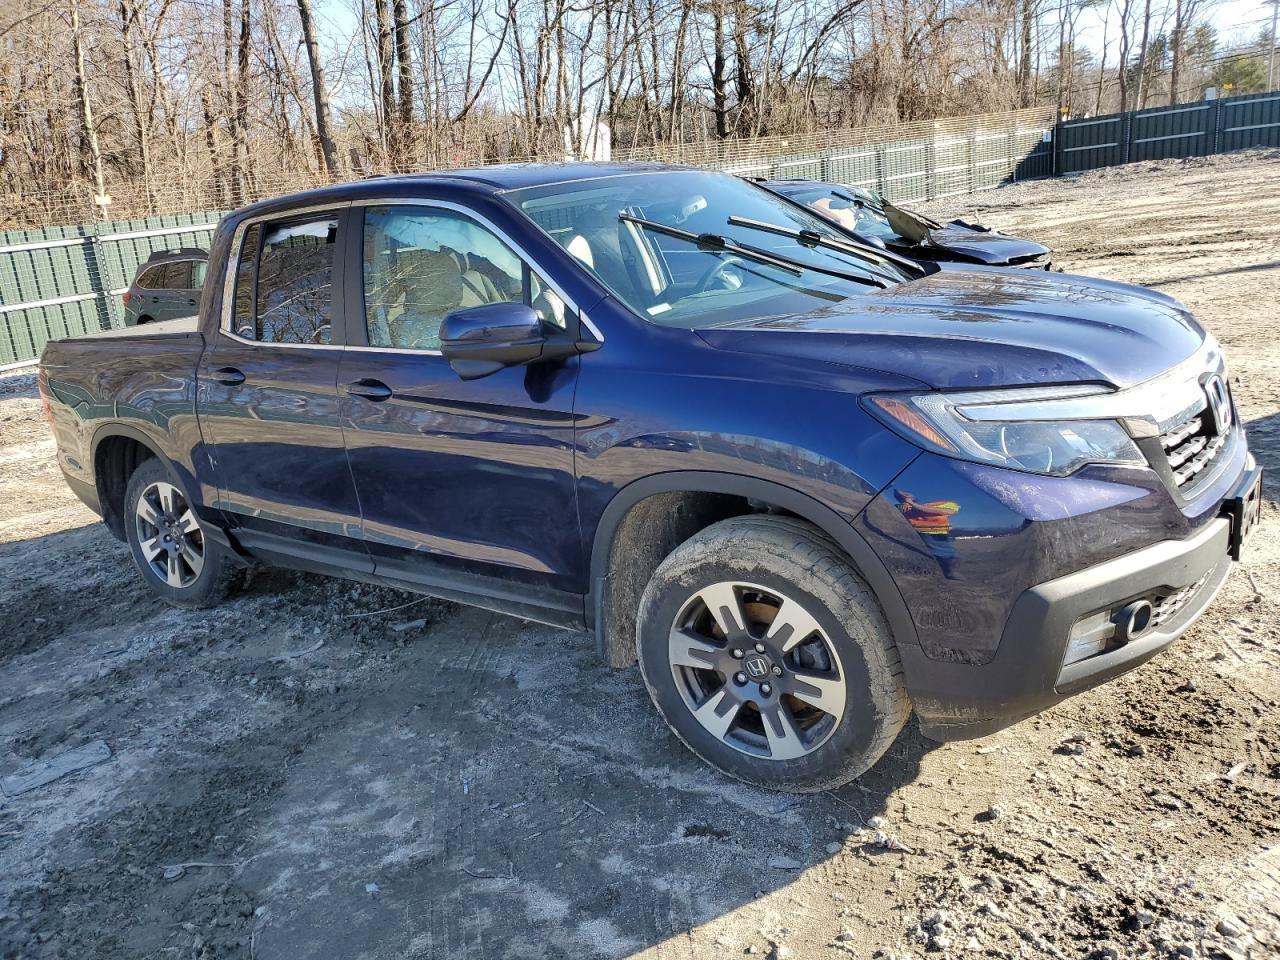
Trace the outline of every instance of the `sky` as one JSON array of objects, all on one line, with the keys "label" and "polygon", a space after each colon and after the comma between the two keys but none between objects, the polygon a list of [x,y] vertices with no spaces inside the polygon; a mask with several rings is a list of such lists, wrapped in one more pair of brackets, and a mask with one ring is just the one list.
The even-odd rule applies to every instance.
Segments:
[{"label": "sky", "polygon": [[[1205,0],[1210,9],[1203,18],[1217,29],[1221,46],[1252,40],[1270,27],[1273,7],[1263,0]],[[318,23],[327,43],[330,59],[353,51],[352,42],[358,43],[358,19],[354,10],[359,0],[315,0],[314,6]],[[1104,37],[1104,16],[1101,10],[1090,10],[1082,14],[1080,22],[1080,42],[1096,52],[1102,50]],[[1115,15],[1113,11],[1109,28],[1105,33],[1109,64],[1117,56],[1118,40]],[[342,91],[335,91],[336,99],[342,100]],[[1157,0],[1152,6],[1165,6],[1161,0]]]},{"label": "sky", "polygon": [[[1273,7],[1262,0],[1222,0],[1209,10],[1204,19],[1218,30],[1220,46],[1227,46],[1234,42],[1245,42],[1256,38],[1261,31],[1269,30]],[[1081,42],[1095,51],[1101,50],[1103,35],[1103,15],[1101,11],[1087,11],[1081,18]],[[1107,37],[1108,57],[1114,60],[1118,47],[1118,33],[1116,16],[1113,12]]]}]

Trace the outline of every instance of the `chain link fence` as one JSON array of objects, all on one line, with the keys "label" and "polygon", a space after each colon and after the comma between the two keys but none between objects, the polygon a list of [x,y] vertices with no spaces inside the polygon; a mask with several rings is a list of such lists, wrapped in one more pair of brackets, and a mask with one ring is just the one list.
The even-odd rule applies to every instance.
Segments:
[{"label": "chain link fence", "polygon": [[[329,178],[301,172],[272,178],[253,177],[233,188],[223,179],[195,177],[161,188],[131,184],[113,185],[111,210],[119,219],[92,219],[92,198],[73,190],[28,196],[26,219],[43,223],[71,223],[75,226],[36,226],[0,233],[0,369],[23,365],[38,357],[47,341],[122,325],[122,295],[140,264],[156,251],[181,247],[207,247],[221,213],[257,199],[327,185]],[[1033,109],[1007,113],[825,132],[800,136],[730,140],[614,152],[615,160],[673,162],[767,179],[815,179],[871,188],[902,204],[969,193],[1016,180],[1053,174],[1053,150],[1046,133],[1054,119],[1053,110]]]}]

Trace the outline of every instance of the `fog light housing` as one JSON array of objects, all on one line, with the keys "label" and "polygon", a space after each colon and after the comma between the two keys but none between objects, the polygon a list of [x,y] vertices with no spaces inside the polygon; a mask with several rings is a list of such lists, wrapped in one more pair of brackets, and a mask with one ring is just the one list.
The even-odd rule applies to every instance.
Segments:
[{"label": "fog light housing", "polygon": [[1112,618],[1112,609],[1104,609],[1082,617],[1073,624],[1069,638],[1063,666],[1073,664],[1105,652],[1116,635],[1116,625]]},{"label": "fog light housing", "polygon": [[[1142,636],[1157,622],[1157,612],[1149,598],[1139,598],[1115,608],[1108,608],[1091,613],[1077,620],[1072,628],[1064,661],[1064,667],[1119,647]],[[1163,598],[1156,597],[1158,603]]]}]

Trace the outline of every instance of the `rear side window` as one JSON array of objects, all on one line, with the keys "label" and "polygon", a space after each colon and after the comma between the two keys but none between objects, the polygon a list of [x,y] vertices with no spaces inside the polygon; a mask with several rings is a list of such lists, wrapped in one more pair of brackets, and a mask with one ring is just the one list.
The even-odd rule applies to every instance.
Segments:
[{"label": "rear side window", "polygon": [[189,289],[191,276],[190,269],[190,261],[175,261],[165,265],[162,287],[166,289],[180,290]]},{"label": "rear side window", "polygon": [[337,217],[268,225],[262,240],[257,275],[254,338],[262,342],[297,344],[327,344],[331,342],[332,281],[337,222]]},{"label": "rear side window", "polygon": [[202,289],[205,281],[207,266],[207,261],[201,260],[191,261],[191,268],[192,272],[190,289]]}]

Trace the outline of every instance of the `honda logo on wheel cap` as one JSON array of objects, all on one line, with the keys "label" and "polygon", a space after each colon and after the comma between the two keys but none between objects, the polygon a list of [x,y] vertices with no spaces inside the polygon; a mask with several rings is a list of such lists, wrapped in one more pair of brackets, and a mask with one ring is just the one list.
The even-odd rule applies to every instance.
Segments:
[{"label": "honda logo on wheel cap", "polygon": [[745,661],[744,664],[746,671],[750,677],[757,680],[767,676],[770,671],[768,661],[762,656],[752,656]]},{"label": "honda logo on wheel cap", "polygon": [[1221,435],[1226,433],[1231,424],[1231,408],[1229,395],[1226,384],[1222,377],[1215,374],[1206,380],[1204,386],[1210,411],[1213,417],[1216,434]]}]

